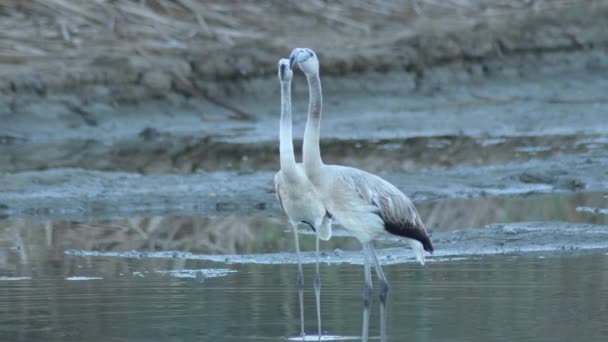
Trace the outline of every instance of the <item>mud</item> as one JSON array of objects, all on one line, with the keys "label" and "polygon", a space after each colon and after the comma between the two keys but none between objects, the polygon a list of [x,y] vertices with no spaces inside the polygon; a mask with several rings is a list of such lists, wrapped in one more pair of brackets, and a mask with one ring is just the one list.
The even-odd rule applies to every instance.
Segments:
[{"label": "mud", "polygon": [[[49,219],[38,217],[14,217],[0,221],[0,242],[5,247],[0,257],[9,264],[50,254],[53,259],[61,259],[64,250],[69,249],[106,252],[143,251],[179,251],[197,254],[217,254],[222,255],[249,254],[290,251],[291,247],[291,231],[284,217],[275,217],[271,215],[233,216],[178,216],[173,211],[164,216],[134,216],[127,211],[124,218],[96,220],[90,217],[75,220],[64,217]],[[602,213],[608,205],[603,192],[578,192],[549,195],[540,194],[522,197],[505,197],[458,199],[418,202],[417,207],[427,229],[435,239],[445,237],[445,233],[469,231],[480,232],[480,227],[486,227],[534,222],[560,222],[574,225],[581,224],[603,226],[608,225],[608,215]],[[359,250],[359,243],[343,231],[339,225],[335,225],[332,240],[323,243],[323,251],[346,250]],[[314,250],[314,232],[303,227],[300,231],[302,250]],[[37,241],[45,246],[31,246],[30,241]]]},{"label": "mud", "polygon": [[[169,44],[161,50],[148,47],[149,42],[111,32],[107,27],[100,27],[94,36],[87,36],[92,27],[82,27],[82,32],[71,30],[76,42],[59,41],[57,50],[47,53],[39,48],[32,48],[33,57],[23,52],[1,57],[6,66],[1,71],[0,92],[44,94],[62,92],[78,92],[100,100],[118,99],[125,102],[137,102],[166,92],[177,79],[188,78],[199,82],[202,88],[217,94],[222,81],[244,80],[274,74],[274,62],[279,51],[285,54],[295,45],[312,47],[320,51],[324,61],[324,73],[341,75],[361,71],[409,70],[420,77],[425,75],[428,67],[448,62],[498,57],[528,52],[572,51],[606,46],[606,23],[604,19],[608,8],[605,2],[585,0],[556,6],[536,5],[493,13],[483,13],[484,5],[476,6],[478,13],[465,13],[461,8],[422,2],[420,10],[414,12],[408,4],[400,4],[392,10],[380,9],[341,9],[339,4],[333,10],[342,15],[356,17],[357,21],[332,19],[318,13],[327,10],[319,8],[311,14],[304,9],[309,6],[277,2],[265,4],[253,11],[231,11],[231,21],[241,22],[235,29],[241,31],[236,40],[210,39],[204,35],[180,36],[178,40],[186,39],[171,50],[167,37],[158,37],[156,44]],[[53,22],[67,22],[61,15],[74,16],[75,12],[58,13],[48,18],[20,15],[4,17],[3,29],[9,32],[8,37],[20,37],[22,41],[41,39],[49,41],[50,36],[59,36]],[[49,30],[46,36],[28,29],[35,24]],[[135,47],[119,49],[112,45],[124,45],[125,41]],[[312,26],[310,16],[319,15]],[[497,3],[488,2],[490,12]],[[28,31],[24,38],[20,31]],[[111,18],[99,18],[103,22]]]},{"label": "mud", "polygon": [[[365,74],[360,79],[327,79],[323,125],[323,149],[325,162],[350,165],[378,173],[395,184],[416,201],[487,196],[519,196],[537,193],[555,193],[577,191],[605,191],[607,187],[608,104],[603,97],[608,89],[604,70],[592,72],[574,68],[568,61],[590,59],[595,53],[579,53],[555,55],[554,63],[545,62],[543,69],[510,79],[491,75],[464,82],[447,81],[431,94],[414,91],[413,83],[403,83],[403,73]],[[266,102],[256,102],[255,96],[239,98],[263,114],[254,122],[238,122],[204,114],[200,99],[187,106],[163,101],[118,109],[97,104],[101,114],[90,112],[88,125],[79,111],[66,114],[53,108],[30,104],[31,111],[4,117],[0,150],[0,215],[25,217],[108,218],[169,213],[191,215],[279,215],[272,192],[271,179],[277,167],[276,96]],[[307,97],[304,80],[296,79],[295,104],[295,137],[302,137]],[[371,89],[367,84],[382,84]],[[547,58],[536,59],[538,65]]]},{"label": "mud", "polygon": [[[245,172],[273,169],[276,163],[277,85],[273,61],[297,44],[317,48],[321,61],[325,95],[324,146],[329,161],[356,165],[362,158],[359,148],[369,149],[363,157],[381,152],[380,161],[363,160],[373,172],[386,165],[389,170],[419,169],[467,164],[479,165],[509,161],[502,151],[543,156],[579,152],[575,142],[606,133],[608,56],[604,15],[608,7],[598,1],[581,6],[537,12],[510,12],[506,16],[449,17],[431,11],[411,22],[411,32],[395,36],[394,18],[381,15],[369,17],[370,32],[365,33],[333,27],[322,20],[304,39],[299,32],[308,22],[287,10],[290,26],[280,28],[286,37],[249,48],[246,41],[239,48],[210,52],[193,48],[194,55],[167,56],[95,55],[72,57],[71,62],[30,60],[21,65],[0,65],[0,104],[0,173],[59,168],[76,168],[144,173],[188,173],[196,171],[236,170]],[[294,84],[295,109],[298,114],[306,110],[306,85],[298,72]],[[199,89],[199,96],[176,85],[176,78],[186,78]],[[234,121],[234,107],[245,112],[250,120]],[[296,115],[296,137],[301,137],[304,116]],[[561,136],[566,136],[566,151],[556,151]],[[530,136],[534,141],[507,141],[513,137]],[[496,143],[500,150],[478,149]],[[338,34],[343,44],[327,39]],[[511,149],[500,146],[504,137]],[[431,161],[427,154],[441,156]],[[466,156],[458,150],[474,151]],[[270,12],[285,10],[279,5]],[[437,149],[443,145],[451,145],[450,149]],[[430,151],[417,145],[432,146]],[[485,142],[469,138],[488,138]],[[390,162],[391,158],[409,161]],[[395,154],[384,149],[402,151]]]},{"label": "mud", "polygon": [[[460,31],[430,32],[393,42],[392,48],[340,51],[318,49],[323,67],[324,107],[322,148],[325,162],[355,166],[376,173],[395,184],[417,203],[445,199],[522,197],[538,194],[574,193],[580,191],[606,191],[608,187],[608,55],[602,21],[588,19],[605,12],[600,5],[591,15],[583,10],[560,13],[559,21],[544,16],[494,24],[489,31],[469,30],[477,26],[462,26]],[[191,61],[129,60],[114,78],[105,73],[121,59],[97,59],[94,69],[75,63],[82,77],[53,78],[54,72],[43,74],[33,82],[7,78],[0,96],[0,157],[0,216],[9,218],[85,220],[163,215],[224,216],[280,216],[270,184],[277,166],[278,105],[276,77],[266,68],[267,50],[251,65],[264,67],[243,77],[225,68],[213,68]],[[307,101],[306,81],[298,72],[294,80],[294,127],[297,147],[301,144]],[[175,76],[187,78],[204,96],[198,96],[175,85]],[[273,62],[287,47],[283,42],[280,49],[272,50]],[[235,120],[235,107],[246,114],[247,120]],[[601,215],[602,208],[580,209]],[[410,46],[417,46],[412,55],[407,52]],[[100,78],[86,76],[99,71]]]},{"label": "mud", "polygon": [[[428,262],[442,262],[486,255],[514,255],[535,254],[541,256],[549,256],[578,253],[594,253],[608,251],[608,226],[557,222],[525,222],[493,225],[479,229],[472,229],[443,232],[438,232],[433,235],[433,242],[437,251],[431,257],[427,257]],[[66,250],[65,254],[69,256],[88,257],[147,258],[179,259],[213,261],[221,263],[288,264],[296,264],[297,260],[294,253],[249,254],[222,255],[212,254],[199,254],[177,251],[143,252],[137,251],[117,252]],[[383,265],[410,262],[417,262],[411,251],[403,246],[378,249],[378,258]],[[338,264],[342,263],[363,264],[364,260],[361,251],[346,251],[338,249],[322,253],[321,262],[325,264]],[[314,252],[302,252],[301,257],[302,263],[314,263],[316,259]],[[391,237],[383,242],[392,241],[399,244],[397,239]]]},{"label": "mud", "polygon": [[[360,165],[372,172],[415,170],[463,165],[484,165],[567,154],[587,154],[590,150],[605,150],[608,112],[606,68],[599,71],[579,70],[567,60],[577,59],[581,62],[594,56],[605,58],[604,53],[568,53],[550,63],[543,58],[528,62],[547,69],[509,78],[488,75],[475,79],[441,81],[441,86],[429,93],[415,91],[404,72],[363,74],[357,77],[324,79],[326,96],[323,123],[323,150],[326,161],[341,164]],[[156,100],[138,106],[114,107],[98,103],[79,107],[74,100],[64,99],[42,105],[35,102],[18,104],[19,112],[4,115],[0,135],[0,172],[15,172],[56,168],[76,168],[143,173],[191,173],[197,171],[233,170],[243,172],[275,169],[277,164],[277,113],[276,80],[268,80],[250,86],[255,89],[267,87],[273,91],[262,96],[246,95],[235,97],[234,103],[255,113],[257,120],[250,122],[226,120],[226,111],[197,99],[177,99],[173,102]],[[300,77],[295,84],[295,128],[296,146],[300,144],[305,118],[307,96],[305,82]]]},{"label": "mud", "polygon": [[[273,172],[259,172],[244,174],[233,172],[206,172],[187,175],[172,174],[164,175],[142,175],[126,173],[90,171],[75,169],[55,169],[41,172],[27,172],[0,175],[1,184],[0,201],[4,215],[17,216],[85,218],[102,218],[123,217],[127,215],[154,215],[167,213],[210,216],[217,215],[280,215],[272,189]],[[382,173],[383,177],[401,189],[415,201],[486,196],[523,196],[531,194],[579,191],[605,191],[608,186],[608,156],[595,157],[565,156],[543,160],[478,167],[463,166],[449,169],[407,173]]]}]

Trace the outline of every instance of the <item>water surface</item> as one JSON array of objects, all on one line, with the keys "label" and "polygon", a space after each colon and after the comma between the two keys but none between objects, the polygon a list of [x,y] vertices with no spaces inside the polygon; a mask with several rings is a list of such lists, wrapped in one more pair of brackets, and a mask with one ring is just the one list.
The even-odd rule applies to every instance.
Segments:
[{"label": "water surface", "polygon": [[[299,333],[299,320],[291,240],[283,219],[260,217],[128,217],[117,220],[93,221],[43,220],[10,217],[0,222],[0,341],[283,341]],[[389,261],[388,249],[378,251],[391,286],[389,301],[389,341],[604,341],[608,339],[608,248],[597,249],[545,252],[542,248],[534,253],[509,252],[505,254],[441,256],[440,250],[424,267],[412,262]],[[470,228],[498,222],[545,221],[544,225],[534,231],[504,229],[505,241],[469,240],[467,246],[499,243],[508,245],[542,234],[549,221],[589,224],[581,232],[595,232],[592,238],[605,239],[606,216],[599,210],[608,207],[604,193],[579,193],[575,194],[507,199],[479,199],[421,203],[419,207],[429,226],[436,232],[438,246],[449,246],[441,236],[475,230]],[[340,259],[340,255],[356,255],[359,245],[351,238],[338,236],[322,247],[335,260],[321,264],[323,332],[338,337],[356,336],[360,333],[362,312],[362,267],[356,262]],[[305,296],[306,330],[311,333],[316,331],[312,285],[313,264],[304,264],[306,288]],[[283,254],[285,262],[265,264],[261,262],[232,263],[227,255],[242,254],[257,258],[261,253]],[[378,299],[374,295],[370,333],[377,338],[379,331]],[[216,254],[214,259],[183,258],[182,252]],[[302,235],[303,250],[311,250],[314,242],[312,235]],[[100,255],[90,255],[84,251],[97,251]],[[340,248],[354,252],[337,253]]]},{"label": "water surface", "polygon": [[[23,265],[32,271],[32,279],[0,279],[0,338],[7,341],[279,341],[297,333],[299,329],[296,291],[294,287],[294,267],[290,265],[231,265],[190,261],[67,257],[61,264]],[[385,266],[392,286],[389,310],[389,336],[391,341],[572,341],[578,339],[589,341],[605,341],[608,337],[608,275],[608,255],[595,254],[552,258],[492,256],[429,264],[425,268],[414,264]],[[345,265],[322,266],[323,291],[322,298],[324,330],[331,335],[350,336],[359,334],[361,317],[361,266]],[[216,268],[230,269],[229,273],[207,278],[201,272],[194,278],[158,273],[159,270],[207,270]],[[311,332],[316,331],[312,290],[305,293],[306,329]],[[378,334],[378,300],[372,309],[371,334]],[[309,286],[312,267],[305,267]],[[70,276],[89,277],[81,280],[66,280]]]}]

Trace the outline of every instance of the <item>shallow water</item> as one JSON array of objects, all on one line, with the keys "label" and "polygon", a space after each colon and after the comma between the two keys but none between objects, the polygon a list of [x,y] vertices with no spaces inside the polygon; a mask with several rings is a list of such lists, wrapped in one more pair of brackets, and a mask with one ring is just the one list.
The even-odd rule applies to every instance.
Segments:
[{"label": "shallow water", "polygon": [[[61,264],[22,265],[32,271],[31,279],[0,279],[0,306],[3,318],[0,322],[0,337],[4,341],[280,341],[297,334],[299,327],[296,291],[294,287],[294,267],[290,265],[229,265],[216,263],[166,260],[69,257]],[[387,265],[385,269],[392,285],[389,301],[389,340],[472,341],[605,341],[608,337],[606,319],[608,312],[608,254],[595,254],[552,258],[495,256],[429,264],[425,267],[412,264]],[[360,333],[361,309],[361,266],[345,265],[322,266],[323,288],[322,292],[323,328],[326,333],[337,336],[353,336]],[[206,279],[199,271],[195,278],[177,276],[156,271],[189,269],[196,270],[218,268],[231,270]],[[316,330],[313,293],[308,288],[305,294],[306,328],[310,333]],[[378,335],[378,300],[372,307],[371,335]],[[312,269],[305,265],[308,286]],[[71,276],[87,277],[80,280],[67,280]]]},{"label": "shallow water", "polygon": [[[16,218],[0,221],[0,341],[283,341],[299,333],[297,294],[290,233],[286,232],[283,219],[258,217],[148,217],[100,221],[41,220]],[[438,250],[425,266],[396,259],[394,250],[403,250],[411,260],[411,252],[400,247],[378,250],[392,288],[389,299],[389,341],[458,341],[605,341],[608,337],[608,250],[604,231],[608,218],[601,210],[608,207],[608,199],[604,193],[577,193],[523,198],[453,200],[419,204],[420,212],[435,233]],[[321,247],[326,251],[321,265],[323,330],[335,340],[347,340],[360,334],[362,311],[362,268],[356,258],[359,247],[355,240],[338,235]],[[304,264],[306,332],[316,332],[312,286],[313,264]],[[471,229],[491,223],[520,221],[558,221],[569,224],[581,223],[589,226],[568,226],[552,231],[549,223],[499,228],[500,237],[489,228]],[[379,333],[378,300],[374,296],[370,332],[376,339]],[[526,245],[517,245],[527,239],[542,240],[543,233],[547,236],[535,253],[525,253]],[[489,254],[458,255],[460,249],[474,246],[481,251],[490,240]],[[562,248],[576,244],[577,234],[591,234],[579,246],[601,246],[595,249]],[[463,232],[486,232],[490,234],[479,241],[465,236],[458,240]],[[301,237],[304,251],[312,249],[314,239],[310,234]],[[264,263],[259,253],[268,253],[265,258],[279,262]],[[443,254],[451,245],[453,239],[455,254]],[[244,254],[239,262],[229,254]],[[558,232],[570,233],[559,240]],[[493,253],[495,244],[502,249]]]},{"label": "shallow water", "polygon": [[[0,221],[0,246],[6,246],[5,250],[0,250],[0,260],[10,260],[15,263],[20,263],[41,253],[40,247],[33,250],[29,246],[41,244],[53,258],[60,258],[63,251],[67,249],[106,251],[185,251],[197,253],[226,254],[245,253],[266,253],[291,250],[292,239],[284,217],[240,216],[222,217],[172,216],[129,217],[109,220],[55,220],[39,219],[35,216],[28,218],[11,218]],[[581,192],[521,197],[456,199],[415,203],[427,228],[433,233],[484,227],[489,224],[510,222],[551,221],[608,225],[608,215],[602,213],[608,206],[608,199],[604,192]],[[342,237],[338,233],[335,238],[323,244],[325,250],[344,249],[359,249],[360,245],[355,239]],[[302,240],[303,250],[310,250],[314,248],[313,240]],[[311,233],[308,229],[302,233]]]}]

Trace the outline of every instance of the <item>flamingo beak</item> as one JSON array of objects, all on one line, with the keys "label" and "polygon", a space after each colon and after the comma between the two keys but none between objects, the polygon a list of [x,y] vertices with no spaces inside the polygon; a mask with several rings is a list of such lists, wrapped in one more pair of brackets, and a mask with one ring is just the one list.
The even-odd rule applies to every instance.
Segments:
[{"label": "flamingo beak", "polygon": [[298,63],[299,62],[298,58],[299,54],[300,56],[301,50],[300,48],[295,48],[290,55],[289,62],[290,60],[290,68],[293,69],[294,65]]}]

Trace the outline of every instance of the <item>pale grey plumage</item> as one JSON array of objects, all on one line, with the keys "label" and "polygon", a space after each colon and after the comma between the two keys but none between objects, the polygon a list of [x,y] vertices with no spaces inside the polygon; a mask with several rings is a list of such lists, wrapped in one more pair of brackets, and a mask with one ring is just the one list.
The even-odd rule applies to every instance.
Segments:
[{"label": "pale grey plumage", "polygon": [[316,188],[326,208],[338,222],[364,243],[370,241],[384,231],[417,241],[419,244],[414,243],[416,256],[420,262],[424,262],[424,249],[432,253],[432,244],[416,209],[407,196],[400,191],[393,185],[381,178],[365,171],[349,167],[334,165],[327,165],[322,162],[319,145],[322,96],[319,74],[319,63],[315,53],[311,49],[295,48],[291,54],[290,63],[292,67],[296,64],[304,71],[308,81],[310,93],[309,112],[304,136],[303,153],[304,168],[307,176]]},{"label": "pale grey plumage", "polygon": [[280,161],[281,169],[274,177],[274,187],[276,199],[282,210],[288,217],[291,222],[296,225],[301,222],[308,224],[313,230],[317,231],[319,238],[327,241],[331,236],[331,217],[325,208],[316,189],[307,177],[302,163],[296,163],[294,154],[292,138],[291,97],[291,88],[292,71],[289,67],[288,59],[281,59],[279,63],[279,79],[281,83],[281,108],[280,131]]},{"label": "pale grey plumage", "polygon": [[301,163],[291,172],[284,172],[282,170],[275,174],[274,181],[275,196],[282,210],[293,224],[305,223],[316,231],[321,230],[324,232],[323,240],[328,240],[331,236],[331,220],[320,200],[320,197],[306,176]]},{"label": "pale grey plumage", "polygon": [[[369,242],[385,231],[398,235],[409,238],[415,253],[418,260],[424,264],[424,248],[432,248],[420,217],[415,207],[409,199],[393,185],[377,176],[362,170],[343,166],[322,164],[321,169],[322,178],[316,183],[318,189],[324,189],[324,191],[319,191],[326,205],[327,210],[332,213],[333,217],[362,242]],[[403,231],[394,231],[400,227]]]},{"label": "pale grey plumage", "polygon": [[433,252],[432,244],[416,209],[407,196],[390,183],[370,173],[353,168],[335,165],[325,165],[321,158],[319,143],[322,102],[321,82],[319,76],[319,64],[316,54],[310,49],[295,48],[290,57],[290,63],[292,67],[297,64],[305,74],[308,82],[310,96],[308,118],[304,135],[303,154],[303,161],[306,174],[317,190],[326,208],[341,225],[361,241],[364,251],[364,271],[365,277],[362,339],[367,342],[371,286],[370,255],[374,263],[381,286],[380,296],[381,302],[381,339],[386,342],[386,303],[389,287],[371,242],[376,237],[385,231],[397,235],[407,238],[418,260],[424,265],[424,251]]},{"label": "pale grey plumage", "polygon": [[288,217],[293,231],[298,265],[298,286],[300,306],[301,330],[302,337],[304,338],[303,289],[303,275],[300,257],[297,224],[301,222],[305,223],[317,232],[316,243],[316,270],[314,284],[316,301],[319,337],[321,333],[320,295],[319,256],[319,239],[328,240],[331,236],[331,216],[325,208],[317,191],[307,177],[302,164],[296,164],[293,148],[292,135],[291,100],[291,86],[292,72],[287,59],[281,59],[278,66],[278,74],[281,85],[280,151],[280,160],[281,170],[274,176],[274,187],[277,200],[282,210]]}]

